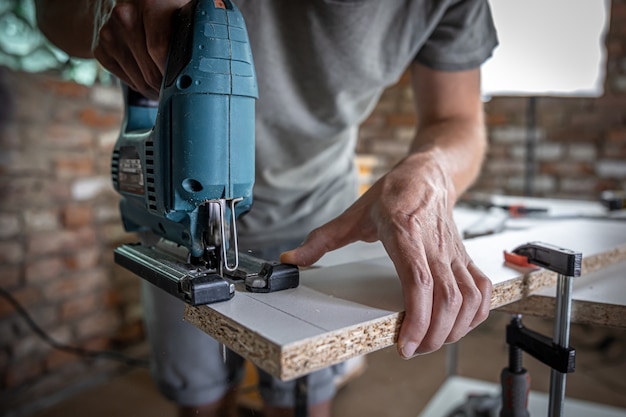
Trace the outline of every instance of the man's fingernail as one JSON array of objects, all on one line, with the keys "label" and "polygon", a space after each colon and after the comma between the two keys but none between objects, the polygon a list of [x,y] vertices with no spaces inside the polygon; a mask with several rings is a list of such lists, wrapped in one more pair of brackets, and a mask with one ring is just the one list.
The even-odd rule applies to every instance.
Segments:
[{"label": "man's fingernail", "polygon": [[412,342],[408,342],[408,343],[402,345],[401,348],[401,354],[404,359],[408,359],[413,357],[414,356],[418,346],[416,343]]}]

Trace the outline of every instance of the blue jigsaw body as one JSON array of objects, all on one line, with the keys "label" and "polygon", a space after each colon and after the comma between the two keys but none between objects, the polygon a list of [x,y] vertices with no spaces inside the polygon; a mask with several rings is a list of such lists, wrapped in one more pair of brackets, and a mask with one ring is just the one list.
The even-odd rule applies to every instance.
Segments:
[{"label": "blue jigsaw body", "polygon": [[120,209],[124,228],[130,232],[146,232],[160,239],[155,243],[140,243],[120,246],[114,250],[114,261],[158,287],[192,305],[206,304],[231,299],[235,294],[234,280],[244,280],[246,289],[253,292],[270,292],[299,286],[299,273],[296,266],[264,261],[238,251],[235,220],[251,208],[255,169],[255,102],[258,93],[252,54],[244,21],[240,12],[230,0],[194,0],[179,10],[174,22],[169,54],[158,104],[125,87],[125,118],[112,156],[112,178],[115,189],[121,194]]},{"label": "blue jigsaw body", "polygon": [[139,102],[128,99],[123,127],[113,153],[112,172],[114,187],[123,195],[120,205],[123,222],[127,232],[150,231],[188,248],[193,256],[202,257],[204,249],[203,236],[208,221],[204,207],[208,201],[242,199],[235,206],[236,216],[248,211],[252,203],[252,190],[254,182],[254,140],[255,100],[258,94],[255,73],[246,29],[242,16],[231,2],[224,1],[225,8],[217,7],[214,1],[193,2],[180,10],[165,74],[157,109],[144,106]]}]

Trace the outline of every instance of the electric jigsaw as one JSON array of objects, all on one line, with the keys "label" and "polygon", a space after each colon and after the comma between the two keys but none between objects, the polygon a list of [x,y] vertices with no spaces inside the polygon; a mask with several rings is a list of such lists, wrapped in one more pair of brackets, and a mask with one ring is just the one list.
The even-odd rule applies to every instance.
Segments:
[{"label": "electric jigsaw", "polygon": [[158,102],[151,101],[128,88],[124,89],[125,113],[121,131],[112,155],[112,177],[114,188],[121,194],[120,209],[125,230],[153,238],[136,244],[123,245],[115,249],[114,258],[117,263],[190,305],[208,304],[233,298],[236,281],[242,280],[250,292],[270,292],[299,286],[299,274],[296,266],[261,260],[238,251],[236,220],[251,208],[254,179],[255,143],[254,139],[255,101],[258,94],[253,60],[244,19],[236,7],[230,0],[194,0],[180,9],[174,19],[168,59]]}]

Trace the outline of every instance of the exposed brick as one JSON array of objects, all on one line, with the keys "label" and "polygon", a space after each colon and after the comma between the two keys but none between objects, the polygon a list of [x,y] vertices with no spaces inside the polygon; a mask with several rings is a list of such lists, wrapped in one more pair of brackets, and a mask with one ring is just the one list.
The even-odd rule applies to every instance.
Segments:
[{"label": "exposed brick", "polygon": [[61,224],[59,220],[59,212],[54,208],[48,208],[44,209],[28,209],[23,212],[23,219],[26,232],[31,233],[52,231],[60,229]]},{"label": "exposed brick", "polygon": [[595,146],[592,144],[583,143],[579,144],[573,144],[569,145],[568,150],[568,159],[572,160],[583,161],[592,161],[596,158],[597,152]]},{"label": "exposed brick", "polygon": [[573,127],[567,126],[561,128],[552,130],[549,134],[549,140],[556,142],[583,142],[594,143],[602,137],[602,132],[596,129],[589,129],[578,127]]},{"label": "exposed brick", "polygon": [[94,141],[94,135],[92,131],[86,128],[79,126],[63,124],[54,124],[47,127],[45,131],[45,138],[41,141],[45,148],[66,149],[70,149],[74,151],[90,149],[93,145]]},{"label": "exposed brick", "polygon": [[22,243],[18,241],[0,241],[0,264],[15,264],[22,261],[24,258],[24,249]]},{"label": "exposed brick", "polygon": [[494,97],[485,104],[485,108],[488,113],[493,112],[501,112],[507,114],[511,114],[520,115],[524,116],[527,104],[527,101],[522,98],[516,97]]},{"label": "exposed brick", "polygon": [[105,292],[103,297],[103,301],[106,307],[111,308],[109,307],[113,307],[117,308],[123,303],[123,298],[121,292],[117,289],[112,288]]},{"label": "exposed brick", "polygon": [[125,274],[116,277],[115,281],[118,288],[121,294],[122,299],[124,300],[124,304],[128,304],[128,301],[133,300],[138,300],[138,297],[141,291],[141,285],[142,279],[133,274]]},{"label": "exposed brick", "polygon": [[10,363],[10,356],[7,350],[5,349],[0,349],[0,369],[7,369]]},{"label": "exposed brick", "polygon": [[96,311],[98,307],[102,307],[100,303],[98,303],[99,298],[94,294],[86,294],[69,299],[63,302],[60,307],[60,316],[61,320],[66,321],[74,320],[91,312]]},{"label": "exposed brick", "polygon": [[[28,311],[32,319],[41,327],[47,329],[56,328],[60,325],[59,318],[58,306],[53,303],[37,302],[32,304],[28,307]],[[33,330],[29,327],[22,330],[22,334],[31,334]]]},{"label": "exposed brick", "polygon": [[95,267],[99,264],[101,258],[100,249],[95,247],[82,250],[75,251],[68,255],[63,257],[63,262],[66,268],[70,270],[82,270],[89,269]]},{"label": "exposed brick", "polygon": [[77,177],[93,175],[94,169],[94,161],[87,155],[64,155],[56,158],[54,162],[54,169],[56,177],[62,179],[69,179]]},{"label": "exposed brick", "polygon": [[99,228],[99,233],[103,242],[109,245],[117,245],[123,243],[127,243],[136,240],[135,235],[130,234],[126,232],[121,224],[111,223],[113,224],[105,224]]},{"label": "exposed brick", "polygon": [[[31,124],[44,122],[47,117],[51,107],[51,102],[48,98],[41,94],[41,86],[37,83],[20,83],[19,88],[20,99],[16,100],[15,113],[15,120],[21,123],[27,124]],[[33,102],[37,102],[37,111],[33,111]],[[42,97],[42,99],[36,99],[37,96]],[[17,93],[18,89],[13,90]]]},{"label": "exposed brick", "polygon": [[90,98],[94,104],[104,108],[118,110],[119,112],[119,119],[121,120],[122,116],[123,104],[123,98],[122,93],[120,88],[113,88],[100,86],[96,85],[90,89]]},{"label": "exposed brick", "polygon": [[579,178],[584,175],[593,176],[595,168],[594,164],[590,162],[563,160],[558,161],[551,161],[548,163],[545,162],[540,164],[540,173],[548,175],[552,175],[560,177],[568,177]]},{"label": "exposed brick", "polygon": [[101,224],[115,222],[119,222],[121,218],[120,219],[119,202],[119,198],[114,199],[116,200],[110,202],[106,205],[97,205],[94,209],[94,219],[96,224]]},{"label": "exposed brick", "polygon": [[65,100],[52,108],[47,123],[64,124],[74,126],[81,126],[80,122],[77,122],[79,112],[84,109],[85,103],[82,101],[73,101]]},{"label": "exposed brick", "polygon": [[2,264],[0,267],[0,287],[8,290],[12,290],[17,287],[21,284],[22,274],[22,269],[20,265],[8,265]]},{"label": "exposed brick", "polygon": [[129,345],[145,339],[145,333],[143,324],[141,320],[135,320],[135,321],[121,327],[118,331],[113,339],[113,341],[116,346],[127,346]]},{"label": "exposed brick", "polygon": [[602,149],[599,155],[599,158],[608,158],[620,160],[626,160],[626,143],[624,144],[606,144]]},{"label": "exposed brick", "polygon": [[37,257],[25,265],[25,279],[27,284],[32,285],[37,285],[51,280],[60,276],[63,270],[63,261],[59,258],[41,258]]},{"label": "exposed brick", "polygon": [[606,92],[601,98],[596,99],[593,103],[594,109],[593,111],[600,112],[614,111],[617,109],[622,109],[626,108],[626,95],[622,94],[611,94],[610,92]]},{"label": "exposed brick", "polygon": [[16,178],[0,178],[0,193],[3,197],[0,202],[0,209],[7,210],[21,210],[27,207],[49,207],[52,202],[65,201],[70,197],[68,184],[43,178],[20,177]]},{"label": "exposed brick", "polygon": [[45,369],[49,371],[54,371],[58,369],[66,366],[75,362],[83,360],[82,358],[75,354],[60,350],[54,350],[49,353],[45,359]]},{"label": "exposed brick", "polygon": [[32,333],[24,337],[19,338],[13,345],[12,352],[12,357],[18,360],[25,358],[32,357],[32,358],[41,356],[42,352],[47,352],[51,350],[50,345],[36,334]]},{"label": "exposed brick", "polygon": [[9,389],[28,382],[39,377],[44,371],[44,365],[42,361],[31,358],[27,358],[18,362],[12,362],[6,371],[4,385]]},{"label": "exposed brick", "polygon": [[521,144],[516,144],[518,145],[512,145],[508,146],[508,151],[511,158],[515,160],[521,161],[526,159],[527,150],[526,146]]},{"label": "exposed brick", "polygon": [[19,216],[15,213],[0,213],[0,239],[7,239],[15,236],[19,234],[21,227]]},{"label": "exposed brick", "polygon": [[102,176],[95,176],[97,177],[79,178],[72,184],[71,192],[73,201],[84,201],[92,199],[102,195],[113,194],[114,192],[110,176],[106,177]]},{"label": "exposed brick", "polygon": [[[130,298],[128,303],[129,307],[125,311],[125,317],[127,321],[134,322],[140,322],[143,326],[144,312],[143,307],[140,301],[140,291],[134,291],[135,296],[134,298]],[[133,300],[135,302],[129,302]]]},{"label": "exposed brick", "polygon": [[499,126],[506,125],[509,121],[506,114],[502,113],[494,113],[496,112],[492,113],[486,114],[486,122],[488,126]]},{"label": "exposed brick", "polygon": [[64,208],[62,214],[63,219],[63,223],[65,227],[70,229],[74,229],[89,225],[93,219],[93,214],[92,207],[87,205],[82,205],[72,204]]},{"label": "exposed brick", "polygon": [[496,143],[505,143],[510,144],[517,143],[521,143],[525,142],[528,136],[527,130],[523,127],[509,126],[504,127],[497,127],[489,129],[489,136],[492,141]]},{"label": "exposed brick", "polygon": [[113,112],[105,111],[101,109],[91,107],[85,109],[81,111],[79,116],[81,121],[87,126],[91,127],[100,128],[108,128],[119,127],[121,120],[120,116],[118,112]]},{"label": "exposed brick", "polygon": [[49,301],[55,301],[71,299],[71,297],[79,296],[77,293],[81,286],[81,279],[76,276],[66,277],[57,279],[44,287],[41,288],[45,299]]},{"label": "exposed brick", "polygon": [[[10,317],[3,318],[0,321],[0,347],[4,350],[9,347],[19,336],[22,330],[22,328],[26,327],[26,324],[22,318],[16,315]],[[4,300],[0,300],[0,311],[4,308],[8,310],[9,304]]]},{"label": "exposed brick", "polygon": [[107,193],[99,196],[101,199],[104,195],[109,196],[113,195],[113,193],[117,194],[113,187],[111,179],[111,152],[107,152],[103,150],[102,152],[106,152],[106,157],[100,157],[95,160],[94,171],[95,176],[103,177],[108,179],[108,184],[105,188],[105,191]]},{"label": "exposed brick", "polygon": [[397,103],[398,99],[397,98],[398,92],[392,89],[390,90],[386,90],[378,103],[376,107],[376,111],[383,115],[391,113],[397,111]]},{"label": "exposed brick", "polygon": [[51,328],[48,325],[47,332],[50,338],[58,344],[63,345],[72,345],[74,340],[73,333],[70,325],[64,324],[55,328]]},{"label": "exposed brick", "polygon": [[618,111],[601,111],[603,112],[595,111],[587,111],[583,113],[575,113],[570,116],[570,126],[605,126],[621,122],[621,115]]},{"label": "exposed brick", "polygon": [[593,177],[588,177],[586,178],[565,178],[560,181],[560,191],[567,193],[574,194],[572,195],[588,194],[590,190],[596,189],[597,179]]},{"label": "exposed brick", "polygon": [[101,268],[95,268],[93,269],[74,273],[55,280],[41,287],[41,291],[45,300],[56,301],[63,301],[73,299],[87,295],[103,289],[107,285],[108,278],[105,270]]},{"label": "exposed brick", "polygon": [[609,141],[614,142],[622,142],[622,143],[626,142],[626,127],[615,127],[617,128],[613,128],[608,131],[606,137]]},{"label": "exposed brick", "polygon": [[405,143],[412,143],[414,138],[415,138],[415,128],[413,127],[397,127],[394,131],[394,137],[397,141]]},{"label": "exposed brick", "polygon": [[78,84],[74,82],[65,81],[55,78],[50,77],[42,81],[42,86],[56,95],[60,96],[74,99],[81,98],[86,98],[89,93],[89,88],[83,85]]},{"label": "exposed brick", "polygon": [[365,132],[367,128],[383,126],[385,125],[385,117],[379,112],[372,112],[362,123],[362,132]]},{"label": "exposed brick", "polygon": [[506,160],[510,158],[509,151],[509,146],[507,145],[490,143],[488,148],[486,161],[493,160],[504,159]]},{"label": "exposed brick", "polygon": [[416,126],[417,122],[417,118],[415,113],[403,113],[405,114],[398,113],[394,113],[387,116],[387,124],[390,126],[407,126],[412,127]]},{"label": "exposed brick", "polygon": [[[540,194],[551,193],[555,191],[557,183],[555,177],[545,176],[535,176],[534,187],[535,192]],[[506,180],[506,188],[514,194],[518,194],[525,189],[525,177],[511,177]]]},{"label": "exposed brick", "polygon": [[409,146],[405,143],[401,143],[393,141],[387,142],[383,141],[379,141],[374,143],[372,147],[372,153],[383,155],[387,155],[396,157],[396,159],[399,159],[406,155]]},{"label": "exposed brick", "polygon": [[5,150],[18,148],[22,144],[21,137],[19,133],[18,125],[14,123],[10,123],[0,127],[0,149]]},{"label": "exposed brick", "polygon": [[139,288],[140,280],[137,275],[120,266],[116,264],[111,268],[111,279],[114,284],[114,287],[119,291],[131,285],[135,286],[138,291]]},{"label": "exposed brick", "polygon": [[536,156],[538,161],[555,161],[560,159],[563,155],[563,148],[561,144],[555,143],[542,143],[537,146],[536,151]]},{"label": "exposed brick", "polygon": [[87,227],[74,230],[64,230],[53,232],[49,232],[41,233],[35,236],[29,236],[27,244],[27,252],[29,257],[51,255],[69,253],[76,250],[82,249],[95,244],[96,238],[94,230],[90,228]]},{"label": "exposed brick", "polygon": [[47,156],[42,153],[34,153],[26,154],[18,150],[7,150],[0,153],[0,173],[7,175],[46,175],[50,170]]},{"label": "exposed brick", "polygon": [[600,177],[605,177],[626,178],[626,163],[622,160],[610,160],[606,159],[600,161],[596,164],[597,172]]},{"label": "exposed brick", "polygon": [[[41,300],[41,293],[38,288],[28,287],[20,288],[15,290],[10,293],[13,298],[20,304],[27,309],[31,305],[35,304]],[[12,304],[11,304],[3,298],[0,298],[0,318],[2,318],[10,315],[17,314]]]},{"label": "exposed brick", "polygon": [[85,339],[111,334],[119,325],[119,319],[115,313],[102,311],[83,318],[78,322],[76,327],[77,333],[79,339]]},{"label": "exposed brick", "polygon": [[[101,132],[97,137],[97,141],[99,150],[108,154],[112,151],[115,144],[119,136],[119,128],[113,129]],[[110,160],[108,157],[107,160],[110,165]]]},{"label": "exposed brick", "polygon": [[509,160],[500,159],[496,160],[488,160],[484,165],[483,169],[485,173],[489,173],[495,175],[517,175],[522,174],[525,170],[525,165],[523,161],[515,161]]},{"label": "exposed brick", "polygon": [[626,92],[626,76],[617,76],[612,79],[612,85],[614,89],[615,90],[619,92]]},{"label": "exposed brick", "polygon": [[535,177],[534,188],[538,193],[543,193],[543,195],[551,193],[555,191],[557,186],[556,179],[551,176],[539,175]]}]

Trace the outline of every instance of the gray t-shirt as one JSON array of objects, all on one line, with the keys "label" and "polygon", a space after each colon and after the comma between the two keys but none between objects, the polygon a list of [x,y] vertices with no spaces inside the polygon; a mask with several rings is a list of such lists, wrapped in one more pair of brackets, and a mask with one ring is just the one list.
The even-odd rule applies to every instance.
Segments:
[{"label": "gray t-shirt", "polygon": [[497,42],[487,0],[239,0],[237,4],[247,24],[259,87],[256,127],[256,180],[252,210],[237,223],[241,247],[259,247],[281,241],[305,236],[309,231],[335,217],[348,207],[357,197],[357,176],[354,164],[354,152],[358,126],[370,113],[385,88],[394,84],[414,60],[432,68],[444,70],[463,70],[477,67],[489,57]]}]

